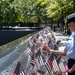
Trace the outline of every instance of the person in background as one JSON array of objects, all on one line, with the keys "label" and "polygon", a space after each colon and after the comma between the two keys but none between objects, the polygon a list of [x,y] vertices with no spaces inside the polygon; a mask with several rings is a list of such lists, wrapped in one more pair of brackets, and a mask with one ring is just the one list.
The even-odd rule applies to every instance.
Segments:
[{"label": "person in background", "polygon": [[68,27],[70,30],[71,34],[68,42],[67,43],[66,48],[65,46],[64,50],[56,50],[50,49],[47,45],[47,48],[49,51],[55,53],[53,54],[58,54],[62,56],[66,56],[64,55],[68,56],[69,60],[68,61],[68,66],[69,70],[68,71],[68,75],[75,75],[75,13],[68,15],[67,18],[67,23]]}]

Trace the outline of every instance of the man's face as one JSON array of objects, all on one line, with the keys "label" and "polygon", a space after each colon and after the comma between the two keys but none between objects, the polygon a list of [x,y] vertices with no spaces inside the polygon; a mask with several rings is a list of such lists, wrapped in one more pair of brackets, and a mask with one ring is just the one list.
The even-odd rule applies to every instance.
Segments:
[{"label": "man's face", "polygon": [[73,30],[74,32],[75,30],[75,22],[72,22],[68,23],[68,27],[72,33]]}]

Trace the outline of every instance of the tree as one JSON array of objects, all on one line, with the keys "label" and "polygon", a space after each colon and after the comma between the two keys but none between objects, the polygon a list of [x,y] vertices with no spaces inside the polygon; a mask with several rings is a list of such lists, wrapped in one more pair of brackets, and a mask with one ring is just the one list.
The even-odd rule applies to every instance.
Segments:
[{"label": "tree", "polygon": [[[7,22],[7,23],[20,22],[37,22],[38,24],[42,23],[46,23],[44,22],[49,23],[50,21],[54,22],[55,20],[57,23],[58,19],[59,21],[63,20],[62,23],[64,20],[65,16],[66,16],[71,13],[73,13],[75,9],[74,10],[75,4],[74,0],[0,0],[0,23]],[[72,11],[69,11],[70,10]]]}]

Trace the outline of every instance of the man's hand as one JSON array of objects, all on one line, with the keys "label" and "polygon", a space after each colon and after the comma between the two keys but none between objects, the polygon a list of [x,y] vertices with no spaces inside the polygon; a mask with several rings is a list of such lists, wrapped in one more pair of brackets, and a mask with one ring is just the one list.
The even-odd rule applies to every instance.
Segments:
[{"label": "man's hand", "polygon": [[66,72],[71,73],[72,73],[72,70],[70,69]]},{"label": "man's hand", "polygon": [[71,72],[75,71],[75,64],[74,64],[71,69],[68,70],[69,73],[73,73]]},{"label": "man's hand", "polygon": [[47,46],[45,45],[44,45],[42,50],[45,50],[49,52],[49,50]]}]

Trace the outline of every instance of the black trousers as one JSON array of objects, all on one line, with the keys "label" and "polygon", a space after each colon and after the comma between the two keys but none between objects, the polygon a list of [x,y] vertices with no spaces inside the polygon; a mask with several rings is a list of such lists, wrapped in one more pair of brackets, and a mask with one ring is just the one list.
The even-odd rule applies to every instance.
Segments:
[{"label": "black trousers", "polygon": [[[75,63],[75,59],[69,59],[68,62],[68,68],[70,69]],[[68,73],[68,75],[75,75],[75,71],[71,73]]]}]

